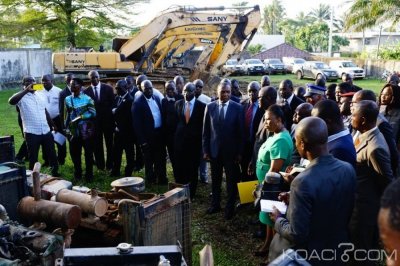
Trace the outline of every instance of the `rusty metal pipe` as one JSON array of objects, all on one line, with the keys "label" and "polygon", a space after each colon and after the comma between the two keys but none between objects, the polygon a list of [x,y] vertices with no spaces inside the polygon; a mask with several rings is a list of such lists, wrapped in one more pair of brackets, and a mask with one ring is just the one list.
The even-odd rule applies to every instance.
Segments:
[{"label": "rusty metal pipe", "polygon": [[108,208],[108,204],[107,199],[99,197],[97,191],[94,189],[91,190],[91,195],[85,194],[78,192],[66,189],[62,189],[57,193],[56,197],[56,201],[70,204],[77,205],[81,208],[83,212],[96,215],[96,216],[101,217],[106,214]]},{"label": "rusty metal pipe", "polygon": [[41,166],[40,162],[36,162],[34,165],[33,171],[32,171],[33,189],[33,194],[35,201],[39,201],[41,199],[41,195],[40,178],[40,172]]},{"label": "rusty metal pipe", "polygon": [[21,199],[17,207],[17,211],[22,219],[32,220],[34,222],[43,222],[51,224],[60,227],[65,228],[69,228],[73,229],[79,226],[81,218],[81,210],[79,206],[67,204],[66,203],[43,200],[36,201],[33,197],[28,196]]}]

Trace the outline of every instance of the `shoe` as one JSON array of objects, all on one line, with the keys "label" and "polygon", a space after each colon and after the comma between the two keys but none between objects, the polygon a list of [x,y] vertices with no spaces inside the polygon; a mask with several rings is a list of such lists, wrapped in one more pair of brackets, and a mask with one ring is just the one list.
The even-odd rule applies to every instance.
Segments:
[{"label": "shoe", "polygon": [[42,166],[43,167],[49,167],[49,163],[48,162],[44,162]]},{"label": "shoe", "polygon": [[168,183],[168,179],[161,179],[163,180],[159,180],[158,183],[160,185],[167,185]]},{"label": "shoe", "polygon": [[221,207],[211,207],[207,209],[206,213],[208,214],[212,214],[217,213],[221,211]]},{"label": "shoe", "polygon": [[59,177],[62,175],[60,173],[56,172],[51,174],[53,175],[51,176],[55,177]]},{"label": "shoe", "polygon": [[205,184],[209,184],[210,183],[206,180],[200,180],[201,183]]},{"label": "shoe", "polygon": [[111,171],[110,176],[115,177],[120,177],[121,175],[121,174],[117,172]]}]

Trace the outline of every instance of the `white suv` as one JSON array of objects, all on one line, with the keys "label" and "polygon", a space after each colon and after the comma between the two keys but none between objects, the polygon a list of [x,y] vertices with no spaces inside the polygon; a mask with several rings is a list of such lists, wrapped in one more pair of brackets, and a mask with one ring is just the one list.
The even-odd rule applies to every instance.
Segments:
[{"label": "white suv", "polygon": [[349,60],[334,60],[329,63],[330,67],[338,72],[339,77],[341,77],[346,74],[350,74],[354,79],[358,78],[361,79],[365,78],[365,73],[363,69],[358,67],[358,66],[351,61]]},{"label": "white suv", "polygon": [[243,64],[244,70],[247,75],[260,74],[265,75],[266,73],[266,69],[263,63],[260,59],[246,59]]}]

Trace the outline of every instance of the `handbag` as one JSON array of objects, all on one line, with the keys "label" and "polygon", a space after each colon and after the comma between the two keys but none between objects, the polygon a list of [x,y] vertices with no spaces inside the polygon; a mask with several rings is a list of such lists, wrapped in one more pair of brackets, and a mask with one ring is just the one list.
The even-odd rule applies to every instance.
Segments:
[{"label": "handbag", "polygon": [[[280,177],[272,183],[266,182],[265,179],[262,183],[258,184],[253,192],[253,196],[255,197],[254,205],[257,210],[261,210],[261,199],[268,200],[278,200],[278,197],[281,192],[284,191],[283,186],[283,181],[282,177]],[[268,177],[267,180],[271,180]]]},{"label": "handbag", "polygon": [[95,131],[95,127],[94,123],[90,120],[83,120],[85,121],[81,121],[78,123],[79,135],[81,136],[82,140],[87,140],[92,138],[93,136],[94,138]]},{"label": "handbag", "polygon": [[[81,120],[77,122],[77,129],[78,137],[79,135],[82,139],[83,140],[87,140],[95,136],[95,125],[93,121],[91,120]],[[73,103],[73,99],[71,97],[71,105],[75,114],[76,117],[80,116],[78,115]]]}]

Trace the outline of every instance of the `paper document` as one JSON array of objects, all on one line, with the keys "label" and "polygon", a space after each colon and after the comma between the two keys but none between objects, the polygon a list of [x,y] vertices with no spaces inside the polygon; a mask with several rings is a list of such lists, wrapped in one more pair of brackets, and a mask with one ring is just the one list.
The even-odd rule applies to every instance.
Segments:
[{"label": "paper document", "polygon": [[243,204],[247,203],[254,202],[253,191],[255,190],[256,186],[258,183],[258,181],[249,181],[247,182],[241,182],[237,184],[239,193],[240,203]]},{"label": "paper document", "polygon": [[267,212],[271,213],[273,210],[273,206],[274,206],[283,214],[285,214],[287,209],[287,205],[283,202],[279,201],[267,200],[263,200],[262,198],[261,203],[261,211],[266,212]]},{"label": "paper document", "polygon": [[64,145],[64,144],[66,141],[66,137],[60,133],[58,132],[52,132],[53,134],[54,142],[58,143],[60,145]]}]

